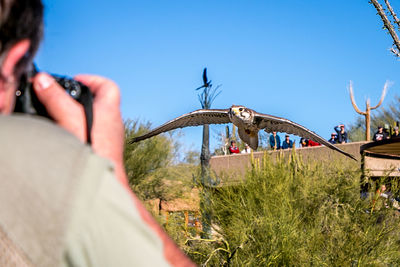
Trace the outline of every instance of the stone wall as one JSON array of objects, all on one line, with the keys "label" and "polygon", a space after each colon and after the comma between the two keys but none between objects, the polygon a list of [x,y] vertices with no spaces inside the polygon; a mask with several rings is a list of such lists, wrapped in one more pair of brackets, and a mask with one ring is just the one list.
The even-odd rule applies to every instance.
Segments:
[{"label": "stone wall", "polygon": [[[347,157],[342,154],[324,146],[300,148],[296,148],[294,152],[302,158],[304,162],[311,161],[334,161],[352,164],[356,164],[361,165],[360,146],[367,142],[354,142],[340,145],[337,145],[337,147],[351,154],[357,158],[357,162]],[[221,183],[238,181],[243,178],[246,171],[250,166],[251,162],[251,158],[250,154],[232,154],[234,155],[218,156],[213,156],[210,160],[210,166],[212,170],[220,180]],[[293,153],[292,149],[286,149],[288,150],[268,151],[269,159],[274,160],[278,157],[288,158],[291,153]],[[254,152],[253,155],[256,160],[259,159],[261,162],[265,152]],[[229,177],[229,181],[225,180]]]}]

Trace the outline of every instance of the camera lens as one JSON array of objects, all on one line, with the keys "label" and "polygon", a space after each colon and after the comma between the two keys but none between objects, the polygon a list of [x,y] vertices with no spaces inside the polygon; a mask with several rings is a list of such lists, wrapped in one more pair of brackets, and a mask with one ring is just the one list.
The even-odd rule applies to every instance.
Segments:
[{"label": "camera lens", "polygon": [[72,82],[70,88],[69,94],[75,99],[78,99],[80,97],[81,93],[81,88],[77,82],[73,81]]}]

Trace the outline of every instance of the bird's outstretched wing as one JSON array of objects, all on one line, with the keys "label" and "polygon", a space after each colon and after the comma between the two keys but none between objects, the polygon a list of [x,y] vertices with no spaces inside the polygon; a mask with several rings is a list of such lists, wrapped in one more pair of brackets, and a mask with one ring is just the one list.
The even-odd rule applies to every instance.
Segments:
[{"label": "bird's outstretched wing", "polygon": [[203,81],[204,85],[207,85],[208,83],[207,72],[207,68],[204,68],[203,73]]},{"label": "bird's outstretched wing", "polygon": [[223,124],[231,122],[228,115],[229,109],[201,109],[183,115],[172,120],[156,128],[148,133],[130,140],[129,143],[139,142],[140,141],[168,131],[174,130],[174,129],[187,127],[192,126],[197,126],[207,124]]},{"label": "bird's outstretched wing", "polygon": [[298,124],[287,119],[265,114],[255,112],[255,120],[260,129],[264,129],[265,131],[270,133],[274,131],[279,132],[284,132],[289,134],[293,134],[301,137],[306,138],[324,145],[341,153],[355,160],[357,159],[352,155],[340,149],[334,145],[330,143],[320,136],[301,125]]}]

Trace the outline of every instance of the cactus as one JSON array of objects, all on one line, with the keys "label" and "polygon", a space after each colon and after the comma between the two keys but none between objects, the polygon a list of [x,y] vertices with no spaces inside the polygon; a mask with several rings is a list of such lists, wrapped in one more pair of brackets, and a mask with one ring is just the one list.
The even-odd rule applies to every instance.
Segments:
[{"label": "cactus", "polygon": [[350,93],[351,102],[353,106],[353,107],[357,113],[364,116],[365,117],[366,135],[366,141],[370,141],[370,114],[371,110],[373,110],[379,107],[382,103],[386,94],[388,85],[388,82],[385,83],[383,89],[381,97],[379,102],[376,106],[372,107],[370,105],[370,99],[366,99],[366,110],[364,111],[360,111],[354,99],[354,96],[352,86],[352,82],[350,81],[349,89]]}]

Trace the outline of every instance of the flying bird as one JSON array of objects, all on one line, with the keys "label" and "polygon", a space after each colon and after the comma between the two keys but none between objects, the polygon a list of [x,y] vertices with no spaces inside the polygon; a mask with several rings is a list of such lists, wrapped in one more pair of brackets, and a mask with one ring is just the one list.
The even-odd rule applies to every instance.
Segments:
[{"label": "flying bird", "polygon": [[203,73],[203,85],[195,89],[198,90],[202,88],[207,88],[212,86],[211,82],[213,81],[210,81],[212,80],[208,81],[207,74],[207,68],[204,68]]},{"label": "flying bird", "polygon": [[348,157],[357,160],[354,156],[342,150],[330,143],[320,136],[301,125],[284,118],[274,116],[260,113],[246,107],[237,105],[233,105],[228,109],[201,109],[185,114],[170,121],[156,128],[148,133],[130,140],[130,143],[134,143],[174,129],[207,124],[220,124],[233,123],[238,129],[239,137],[255,151],[258,147],[258,131],[263,130],[269,133],[274,132],[284,132],[290,134],[292,134],[315,141],[341,153]]}]

